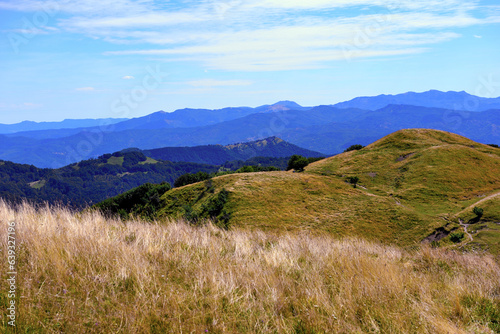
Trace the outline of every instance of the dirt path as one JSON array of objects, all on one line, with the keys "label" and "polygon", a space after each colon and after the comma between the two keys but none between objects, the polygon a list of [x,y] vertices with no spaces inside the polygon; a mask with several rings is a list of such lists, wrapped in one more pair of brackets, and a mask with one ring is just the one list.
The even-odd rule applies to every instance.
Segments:
[{"label": "dirt path", "polygon": [[500,196],[500,192],[497,192],[497,193],[490,195],[482,199],[466,208],[454,215],[456,216],[460,215],[462,213],[467,211],[471,211],[475,206],[477,206],[485,201],[492,199],[496,197]]},{"label": "dirt path", "polygon": [[470,224],[464,224],[462,219],[459,219],[459,223],[464,229],[465,233],[469,236],[471,242],[472,240],[473,242],[473,238],[472,236],[468,231],[467,229]]}]

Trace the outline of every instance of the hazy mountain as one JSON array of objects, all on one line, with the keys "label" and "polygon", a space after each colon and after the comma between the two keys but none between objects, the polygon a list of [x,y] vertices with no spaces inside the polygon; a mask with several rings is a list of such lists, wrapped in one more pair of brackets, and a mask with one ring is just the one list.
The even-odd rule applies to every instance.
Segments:
[{"label": "hazy mountain", "polygon": [[341,152],[350,145],[359,143],[364,145],[392,132],[405,128],[418,127],[449,131],[462,135],[483,143],[500,143],[500,134],[498,129],[500,110],[494,110],[471,113],[467,113],[444,109],[399,105],[391,105],[376,111],[365,111],[357,109],[340,109],[330,106],[322,106],[303,111],[287,110],[270,113],[254,113],[241,118],[201,127],[184,128],[137,129],[112,132],[101,132],[94,130],[86,130],[68,137],[37,140],[20,137],[8,137],[0,135],[0,159],[23,163],[33,164],[40,167],[59,167],[82,160],[131,147],[142,149],[154,149],[160,147],[194,146],[216,144],[226,145],[237,142],[245,142],[275,136],[299,147],[329,155]]},{"label": "hazy mountain", "polygon": [[281,111],[286,110],[308,110],[312,108],[308,107],[303,107],[292,101],[283,101],[270,105],[266,105],[255,108],[245,107],[227,108],[211,110],[209,109],[181,109],[170,112],[159,111],[145,116],[129,119],[122,119],[122,121],[113,123],[105,123],[98,120],[83,120],[82,125],[77,127],[77,123],[73,122],[75,126],[71,128],[43,128],[23,129],[19,127],[17,131],[4,132],[7,135],[13,137],[25,137],[43,140],[44,139],[69,137],[84,131],[93,132],[113,132],[129,130],[147,129],[180,128],[189,128],[212,125],[226,121],[237,119],[255,113],[264,113]]},{"label": "hazy mountain", "polygon": [[[352,144],[367,144],[400,129],[418,127],[450,131],[483,143],[500,143],[500,109],[473,112],[442,108],[397,104],[390,104],[376,110],[365,110],[357,108],[340,108],[333,106],[303,107],[291,101],[282,101],[274,104],[253,108],[244,107],[213,110],[203,109],[182,109],[171,113],[157,112],[150,115],[120,122],[105,128],[98,127],[51,130],[0,135],[0,159],[46,167],[55,168],[104,154],[134,147],[144,150],[150,150],[163,147],[177,147],[209,145],[226,145],[238,142],[247,142],[275,136],[300,147],[327,155],[339,153]],[[480,106],[495,105],[496,99],[475,98],[466,93],[429,91],[425,93],[410,93],[393,96],[380,96],[386,100],[390,97],[399,101],[404,97],[415,103],[438,104],[449,104],[460,99],[477,99]]]},{"label": "hazy mountain", "polygon": [[33,131],[45,130],[66,129],[72,129],[88,127],[93,127],[118,123],[127,120],[126,118],[109,118],[105,119],[68,119],[58,122],[42,122],[24,121],[19,123],[13,124],[0,124],[0,134],[6,134],[18,132]]},{"label": "hazy mountain", "polygon": [[265,105],[255,108],[256,111],[261,112],[271,112],[289,110],[297,110],[302,111],[309,110],[313,107],[304,107],[293,101],[289,101],[285,100],[287,101],[280,101],[274,104],[270,105]]},{"label": "hazy mountain", "polygon": [[458,92],[453,91],[445,92],[434,90],[420,93],[410,92],[394,95],[381,95],[369,97],[358,97],[348,101],[335,104],[334,106],[340,108],[357,108],[369,110],[377,110],[391,104],[396,104],[411,105],[429,107],[442,108],[452,110],[475,111],[482,111],[490,109],[500,109],[500,97],[494,98],[484,98],[468,94],[464,91]]}]

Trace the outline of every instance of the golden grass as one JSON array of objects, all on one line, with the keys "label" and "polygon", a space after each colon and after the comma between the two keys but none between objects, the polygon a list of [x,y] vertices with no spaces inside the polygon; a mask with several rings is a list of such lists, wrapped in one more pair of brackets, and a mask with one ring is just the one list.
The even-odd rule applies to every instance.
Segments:
[{"label": "golden grass", "polygon": [[[137,221],[122,222],[107,219],[95,212],[75,214],[61,208],[42,208],[37,210],[27,205],[14,209],[0,201],[1,253],[6,255],[7,221],[15,221],[18,252],[18,290],[17,331],[39,333],[339,333],[490,333],[500,332],[500,267],[491,255],[465,254],[425,247],[410,251],[357,239],[336,239],[330,235],[312,235],[305,233],[282,233],[278,235],[269,232],[241,230],[223,231],[211,225],[196,228],[181,222],[170,221],[154,224]],[[7,318],[3,317],[0,332],[8,332]],[[5,310],[7,303],[6,294],[2,290],[1,307]]]}]

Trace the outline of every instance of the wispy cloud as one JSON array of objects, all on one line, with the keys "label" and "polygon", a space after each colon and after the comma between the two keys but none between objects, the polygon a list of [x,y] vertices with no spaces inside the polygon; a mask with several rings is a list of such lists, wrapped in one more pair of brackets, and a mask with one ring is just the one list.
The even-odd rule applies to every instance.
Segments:
[{"label": "wispy cloud", "polygon": [[93,87],[82,87],[74,89],[77,91],[81,91],[86,92],[95,91],[95,88]]},{"label": "wispy cloud", "polygon": [[134,79],[134,76],[126,75],[127,76],[123,76],[122,79],[129,80]]},{"label": "wispy cloud", "polygon": [[[260,71],[321,68],[333,61],[358,58],[387,57],[425,52],[435,45],[462,37],[455,29],[478,25],[500,23],[500,13],[489,7],[483,10],[475,0],[307,0],[206,0],[199,2],[185,2],[182,6],[174,2],[159,3],[152,0],[133,1],[129,0],[68,0],[57,3],[60,11],[71,15],[58,19],[59,28],[74,33],[82,33],[115,44],[124,45],[121,50],[104,53],[108,55],[126,55],[161,56],[166,61],[196,61],[211,69],[251,71]],[[35,10],[43,5],[43,1],[9,0],[0,4],[0,8],[8,8],[18,10]],[[135,44],[141,47],[130,48]]]},{"label": "wispy cloud", "polygon": [[42,107],[43,105],[38,103],[28,102],[25,102],[21,103],[0,103],[0,109],[9,110],[23,110],[34,109]]},{"label": "wispy cloud", "polygon": [[201,80],[190,81],[186,83],[189,85],[195,87],[208,87],[229,86],[245,86],[250,85],[254,82],[246,80],[225,80],[205,79],[199,79]]}]

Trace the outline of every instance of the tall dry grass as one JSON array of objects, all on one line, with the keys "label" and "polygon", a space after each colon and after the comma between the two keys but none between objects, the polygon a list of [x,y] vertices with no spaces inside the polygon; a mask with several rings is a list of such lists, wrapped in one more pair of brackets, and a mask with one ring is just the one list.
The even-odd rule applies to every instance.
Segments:
[{"label": "tall dry grass", "polygon": [[[0,201],[1,241],[1,254],[6,254],[7,221],[17,222],[18,266],[18,305],[16,327],[18,332],[55,333],[364,333],[490,333],[500,332],[500,267],[491,256],[463,254],[425,247],[411,251],[355,239],[337,240],[333,237],[285,233],[279,235],[255,231],[223,231],[211,225],[195,228],[180,222],[165,222],[154,224],[137,221],[125,222],[107,219],[95,212],[76,214],[62,208],[44,208],[37,210],[25,204],[15,209]],[[8,320],[3,316],[0,331],[9,332]],[[6,309],[7,298],[2,290],[1,308]]]}]

